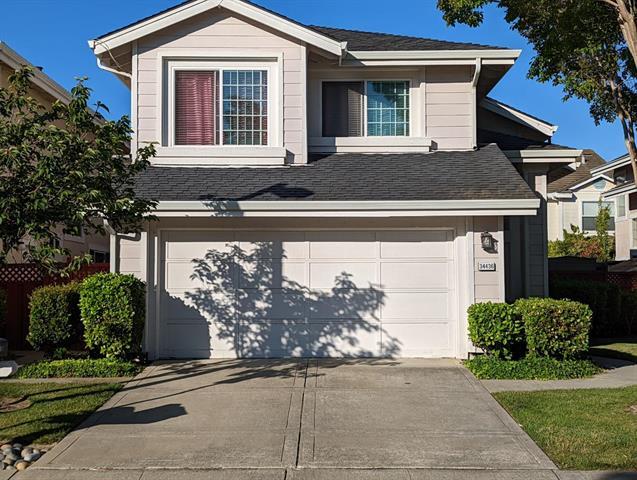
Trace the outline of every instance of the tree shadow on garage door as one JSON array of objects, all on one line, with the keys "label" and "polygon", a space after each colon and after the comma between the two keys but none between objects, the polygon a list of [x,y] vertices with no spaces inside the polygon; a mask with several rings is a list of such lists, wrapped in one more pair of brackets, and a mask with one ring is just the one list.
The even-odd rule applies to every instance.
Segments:
[{"label": "tree shadow on garage door", "polygon": [[385,332],[379,319],[379,312],[386,294],[374,284],[356,285],[351,272],[343,271],[331,276],[328,268],[321,278],[333,278],[331,286],[318,281],[320,289],[307,287],[308,261],[288,259],[280,240],[249,243],[249,249],[244,250],[236,244],[228,244],[225,249],[209,250],[204,258],[192,260],[191,287],[178,302],[182,306],[184,315],[196,310],[208,329],[214,358],[216,350],[231,351],[241,358],[294,357],[351,357],[394,356],[400,353],[400,342]]}]

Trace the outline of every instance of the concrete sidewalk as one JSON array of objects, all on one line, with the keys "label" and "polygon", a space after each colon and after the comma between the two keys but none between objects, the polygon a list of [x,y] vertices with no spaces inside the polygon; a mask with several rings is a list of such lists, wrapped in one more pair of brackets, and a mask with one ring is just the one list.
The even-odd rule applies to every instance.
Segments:
[{"label": "concrete sidewalk", "polygon": [[376,360],[218,361],[167,362],[150,367],[24,473],[17,475],[16,479],[122,479],[205,479],[258,478],[271,479],[403,478],[554,479],[555,466],[489,394],[458,362],[449,360]]},{"label": "concrete sidewalk", "polygon": [[482,380],[481,382],[489,392],[516,391],[537,391],[544,390],[575,389],[619,388],[637,385],[637,364],[622,360],[598,357],[594,357],[594,362],[606,369],[603,373],[597,375],[591,378],[567,380],[553,380],[549,381],[537,380]]}]

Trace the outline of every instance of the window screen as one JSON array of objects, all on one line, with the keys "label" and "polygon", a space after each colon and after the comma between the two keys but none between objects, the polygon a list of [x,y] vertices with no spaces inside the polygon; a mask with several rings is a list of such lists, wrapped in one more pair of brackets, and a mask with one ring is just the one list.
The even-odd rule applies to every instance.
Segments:
[{"label": "window screen", "polygon": [[362,136],[362,102],[364,86],[362,82],[324,82],[322,92],[322,133],[323,137],[355,137]]}]

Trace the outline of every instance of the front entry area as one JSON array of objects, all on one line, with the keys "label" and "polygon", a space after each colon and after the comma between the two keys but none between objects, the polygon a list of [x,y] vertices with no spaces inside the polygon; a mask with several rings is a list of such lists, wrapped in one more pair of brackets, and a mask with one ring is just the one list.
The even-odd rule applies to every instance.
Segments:
[{"label": "front entry area", "polygon": [[166,230],[161,232],[161,289],[157,337],[159,358],[176,358],[381,357],[455,357],[458,333],[456,265],[454,259],[454,229],[437,228],[404,230],[286,230],[269,231],[225,230]]}]

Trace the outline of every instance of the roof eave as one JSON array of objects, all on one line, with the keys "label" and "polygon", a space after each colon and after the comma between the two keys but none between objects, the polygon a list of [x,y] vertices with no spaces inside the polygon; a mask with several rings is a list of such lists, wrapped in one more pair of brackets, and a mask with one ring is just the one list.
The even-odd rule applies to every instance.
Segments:
[{"label": "roof eave", "polygon": [[577,149],[531,150],[520,149],[518,150],[503,150],[503,152],[512,162],[531,163],[559,162],[564,163],[570,163],[582,155],[582,149]]},{"label": "roof eave", "polygon": [[529,127],[539,131],[547,136],[552,137],[558,129],[558,126],[534,117],[503,103],[491,98],[486,97],[480,102],[480,106],[490,111],[527,127]]},{"label": "roof eave", "polygon": [[222,7],[283,32],[321,49],[338,56],[343,54],[343,44],[319,33],[266,11],[255,5],[237,0],[193,0],[193,1],[152,17],[126,28],[88,42],[94,53],[98,55],[170,26],[216,7]]},{"label": "roof eave", "polygon": [[404,50],[396,51],[384,50],[362,51],[348,51],[345,63],[357,63],[367,65],[372,65],[382,62],[383,65],[403,63],[408,64],[415,64],[419,62],[438,63],[460,63],[465,62],[473,64],[477,58],[481,59],[483,64],[511,65],[516,61],[522,50],[500,49],[455,49],[453,50]]}]

